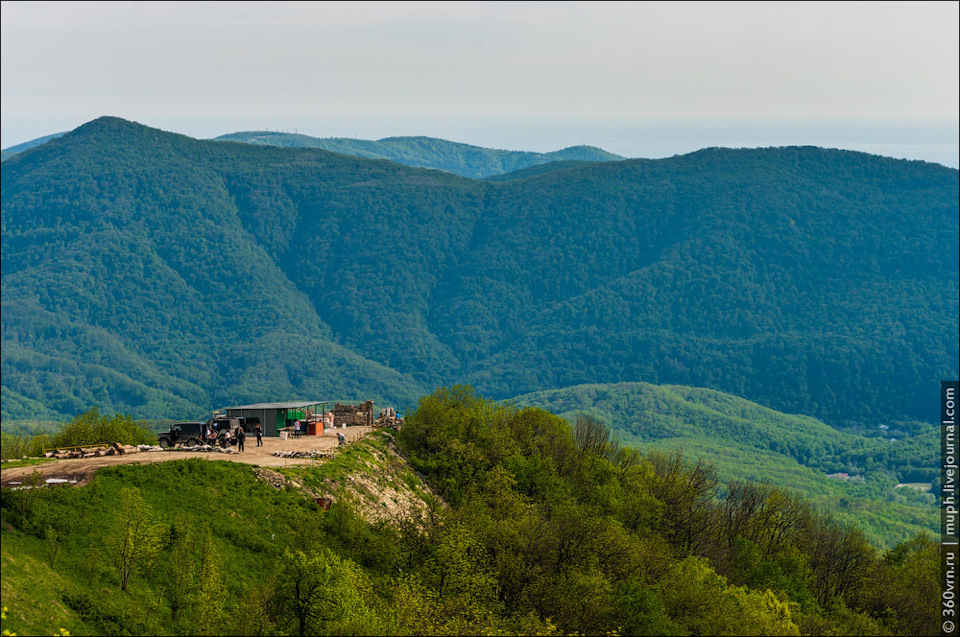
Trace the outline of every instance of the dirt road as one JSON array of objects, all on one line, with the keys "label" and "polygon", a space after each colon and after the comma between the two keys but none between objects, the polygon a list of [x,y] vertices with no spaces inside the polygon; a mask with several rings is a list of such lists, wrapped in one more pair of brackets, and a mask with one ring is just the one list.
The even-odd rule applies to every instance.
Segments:
[{"label": "dirt road", "polygon": [[46,479],[61,480],[81,486],[88,484],[97,469],[111,465],[160,462],[198,457],[209,460],[223,460],[258,465],[264,467],[279,467],[313,462],[309,459],[283,458],[272,455],[278,451],[299,451],[332,449],[337,447],[336,431],[344,432],[349,444],[374,429],[370,427],[355,426],[337,430],[327,429],[323,436],[303,436],[298,439],[263,438],[263,447],[257,447],[255,436],[248,436],[244,452],[229,453],[176,451],[150,452],[90,458],[59,460],[36,465],[0,470],[0,487],[14,487],[27,476],[38,470]]}]

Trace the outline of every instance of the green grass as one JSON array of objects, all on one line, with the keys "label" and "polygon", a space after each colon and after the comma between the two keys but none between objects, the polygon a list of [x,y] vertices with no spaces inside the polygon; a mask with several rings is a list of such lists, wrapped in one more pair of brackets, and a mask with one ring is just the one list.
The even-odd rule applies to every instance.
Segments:
[{"label": "green grass", "polygon": [[[101,469],[87,487],[56,486],[33,492],[2,491],[2,604],[10,609],[3,627],[18,634],[53,634],[60,626],[75,634],[180,634],[184,627],[172,620],[168,601],[163,598],[159,571],[170,555],[162,552],[155,562],[133,574],[128,592],[121,592],[114,547],[120,525],[120,495],[123,489],[137,487],[157,525],[166,530],[179,518],[195,528],[208,527],[214,539],[231,606],[234,610],[248,589],[271,580],[282,549],[303,545],[305,534],[321,534],[334,544],[344,532],[351,550],[363,551],[362,527],[350,522],[352,514],[337,505],[326,514],[295,488],[276,489],[256,477],[254,466],[200,458],[141,465],[122,465]],[[374,452],[385,452],[391,433],[378,432],[350,445],[332,461],[287,467],[280,472],[322,492],[327,481],[344,482],[349,474],[378,464]],[[23,497],[31,498],[26,516],[20,518]]]},{"label": "green grass", "polygon": [[[377,430],[341,449],[335,458],[321,462],[288,466],[277,471],[297,480],[314,490],[324,490],[330,483],[342,486],[351,474],[368,471],[372,468],[377,468],[376,475],[383,477],[383,456],[387,451],[387,447],[393,439],[393,433],[387,430]],[[411,482],[420,482],[411,473]],[[378,452],[381,457],[377,458]]]},{"label": "green grass", "polygon": [[27,458],[23,459],[6,461],[0,463],[0,469],[9,469],[42,464],[54,461],[56,459],[50,458]]},{"label": "green grass", "polygon": [[48,553],[42,540],[20,534],[12,534],[4,531],[2,536],[3,548],[0,560],[2,567],[2,579],[0,583],[2,594],[2,604],[7,610],[3,629],[19,635],[53,634],[56,629],[63,628],[75,635],[90,634],[89,630],[61,600],[61,591],[74,588],[75,583],[51,567],[48,560],[38,557]]},{"label": "green grass", "polygon": [[[127,487],[139,488],[157,524],[167,527],[179,516],[199,527],[208,524],[222,559],[222,568],[231,593],[237,596],[260,575],[268,574],[278,546],[290,546],[296,534],[296,522],[317,508],[297,493],[276,490],[254,477],[252,467],[230,462],[193,459],[152,464],[109,467],[98,472],[89,487],[51,487],[39,495],[25,523],[19,519],[18,492],[3,491],[2,568],[3,604],[10,609],[4,627],[19,634],[51,634],[62,625],[75,635],[115,631],[110,627],[135,626],[134,633],[151,634],[175,632],[168,607],[158,591],[156,564],[134,574],[127,594],[121,591],[112,547],[119,524],[120,491]],[[47,562],[55,546],[57,550],[56,569]],[[68,609],[67,599],[85,610]],[[53,529],[57,540],[50,540],[47,528]]]}]

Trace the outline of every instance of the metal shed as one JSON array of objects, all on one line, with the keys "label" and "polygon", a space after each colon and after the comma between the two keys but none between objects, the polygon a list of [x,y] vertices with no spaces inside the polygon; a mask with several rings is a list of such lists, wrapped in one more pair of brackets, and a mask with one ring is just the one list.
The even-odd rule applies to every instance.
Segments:
[{"label": "metal shed", "polygon": [[230,416],[259,418],[264,436],[277,436],[279,430],[292,424],[297,419],[304,421],[310,415],[323,415],[326,404],[330,401],[303,401],[301,402],[288,402],[262,403],[225,408],[226,414]]}]

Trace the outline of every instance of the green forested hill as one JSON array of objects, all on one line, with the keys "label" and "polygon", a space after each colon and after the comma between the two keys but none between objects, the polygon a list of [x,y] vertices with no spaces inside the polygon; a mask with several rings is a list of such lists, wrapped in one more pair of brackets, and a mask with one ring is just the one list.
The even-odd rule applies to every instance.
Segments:
[{"label": "green forested hill", "polygon": [[5,160],[19,153],[34,147],[66,134],[62,132],[43,136],[32,140],[3,149],[0,155],[0,161]]},{"label": "green forested hill", "polygon": [[[491,149],[429,137],[392,137],[374,141],[348,138],[318,138],[300,134],[259,131],[231,133],[218,137],[213,141],[233,141],[259,145],[295,148],[315,148],[370,159],[384,159],[411,166],[437,169],[467,177],[478,178],[506,176],[504,180],[518,178],[520,173],[506,178],[507,174],[553,164],[548,170],[553,170],[561,164],[570,165],[595,162],[623,160],[621,156],[590,146],[575,146],[547,153]],[[3,150],[2,159],[5,160],[19,153],[66,134],[57,133],[38,138]]]},{"label": "green forested hill", "polygon": [[551,162],[520,169],[512,172],[489,176],[484,180],[492,182],[507,182],[544,174],[555,171],[581,167],[587,165],[592,162],[584,160],[559,160]]},{"label": "green forested hill", "polygon": [[939,513],[933,493],[919,495],[913,490],[895,486],[901,483],[925,483],[930,487],[939,477],[939,434],[931,424],[902,423],[896,439],[838,431],[811,417],[784,414],[731,395],[711,390],[677,386],[654,386],[644,383],[589,385],[533,393],[515,398],[517,405],[539,407],[573,422],[581,415],[595,417],[608,424],[624,445],[643,450],[676,450],[714,464],[723,483],[737,480],[788,486],[841,519],[855,521],[875,544],[891,546],[922,531],[938,533]]},{"label": "green forested hill", "polygon": [[621,160],[621,156],[591,146],[575,146],[548,153],[491,149],[429,137],[392,137],[374,141],[345,138],[318,138],[300,134],[262,132],[238,132],[220,136],[215,140],[240,142],[262,145],[299,148],[317,148],[348,155],[374,159],[384,159],[411,166],[433,168],[471,178],[480,178],[512,172],[533,166],[561,161],[599,162]]},{"label": "green forested hill", "polygon": [[138,416],[181,417],[187,411],[255,400],[375,398],[406,405],[431,386],[467,381],[495,399],[578,384],[638,381],[706,387],[731,393],[783,411],[814,416],[832,425],[936,419],[938,381],[958,374],[958,171],[931,164],[814,148],[712,149],[669,159],[594,163],[501,183],[477,181],[441,172],[316,150],[200,141],[113,118],[103,118],[2,163],[3,418],[33,417],[41,409],[70,416],[94,404]]},{"label": "green forested hill", "polygon": [[[28,413],[37,402],[61,414],[77,413],[91,405],[153,417],[198,415],[226,402],[241,402],[265,396],[375,396],[397,402],[422,392],[418,383],[336,344],[311,304],[282,273],[268,249],[245,229],[220,174],[203,168],[203,149],[228,159],[216,145],[131,125],[120,120],[101,120],[47,147],[4,163],[3,214],[3,418]],[[329,153],[328,175],[339,172],[338,161],[356,162]],[[25,169],[29,177],[24,183],[9,177]],[[36,209],[31,201],[47,201]]]},{"label": "green forested hill", "polygon": [[[721,487],[710,464],[670,452],[638,452],[618,445],[606,427],[591,418],[577,418],[573,425],[545,411],[486,401],[461,385],[423,396],[399,433],[381,430],[344,448],[332,460],[271,469],[203,458],[112,466],[99,470],[89,485],[3,490],[0,500],[3,630],[18,634],[146,635],[238,634],[243,635],[935,635],[941,594],[938,542],[922,532],[885,551],[870,543],[858,527],[823,512],[789,487],[738,480]],[[317,496],[335,499],[327,511],[317,506]],[[36,473],[23,481],[37,485],[44,477]]]}]

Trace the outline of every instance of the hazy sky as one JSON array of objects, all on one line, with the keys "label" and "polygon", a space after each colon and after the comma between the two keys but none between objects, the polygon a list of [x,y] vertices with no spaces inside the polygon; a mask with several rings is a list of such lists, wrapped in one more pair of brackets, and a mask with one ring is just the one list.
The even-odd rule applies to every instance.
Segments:
[{"label": "hazy sky", "polygon": [[376,137],[424,134],[480,145],[545,151],[576,143],[594,144],[629,156],[661,156],[709,145],[775,145],[799,143],[851,146],[882,154],[889,146],[956,157],[960,114],[960,14],[958,2],[801,2],[797,3],[569,2],[187,2],[3,2],[2,7],[2,68],[0,74],[3,148],[110,114],[201,139],[239,130],[289,130],[316,136]]}]

